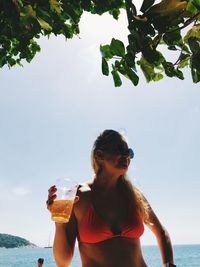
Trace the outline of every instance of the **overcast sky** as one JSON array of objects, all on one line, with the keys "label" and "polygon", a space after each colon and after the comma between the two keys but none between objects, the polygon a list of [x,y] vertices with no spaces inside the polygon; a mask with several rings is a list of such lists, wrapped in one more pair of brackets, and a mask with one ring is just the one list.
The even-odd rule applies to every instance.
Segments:
[{"label": "overcast sky", "polygon": [[[198,209],[200,184],[199,180],[200,172],[199,156],[200,146],[200,87],[192,83],[189,70],[186,73],[185,81],[166,78],[161,82],[147,84],[142,76],[138,87],[133,87],[130,81],[123,79],[123,87],[115,88],[111,77],[106,77],[101,74],[101,56],[99,50],[99,45],[109,43],[112,37],[119,38],[126,42],[126,18],[123,14],[117,23],[109,15],[99,16],[83,15],[80,36],[66,42],[64,38],[53,38],[40,40],[42,50],[30,64],[25,63],[24,68],[16,67],[10,70],[6,67],[0,71],[0,196],[1,207],[0,232],[22,236],[41,246],[47,245],[49,236],[53,239],[54,225],[46,208],[45,203],[48,187],[54,183],[56,178],[68,177],[81,182],[91,178],[90,153],[94,140],[101,131],[108,128],[117,130],[124,129],[128,137],[129,145],[134,149],[135,157],[131,164],[129,172],[129,177],[144,193],[161,221],[169,231],[173,244],[199,243],[200,230],[199,232],[200,216]],[[142,244],[156,244],[155,238],[152,233],[146,230],[142,238]]]}]

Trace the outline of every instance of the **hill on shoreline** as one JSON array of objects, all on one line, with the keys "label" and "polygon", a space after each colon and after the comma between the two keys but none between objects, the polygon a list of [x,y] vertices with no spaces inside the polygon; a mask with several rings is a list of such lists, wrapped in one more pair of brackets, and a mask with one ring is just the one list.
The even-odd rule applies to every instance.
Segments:
[{"label": "hill on shoreline", "polygon": [[8,235],[10,234],[4,234],[0,233],[0,248],[11,248],[28,247],[37,247],[36,245],[25,239],[18,236]]}]

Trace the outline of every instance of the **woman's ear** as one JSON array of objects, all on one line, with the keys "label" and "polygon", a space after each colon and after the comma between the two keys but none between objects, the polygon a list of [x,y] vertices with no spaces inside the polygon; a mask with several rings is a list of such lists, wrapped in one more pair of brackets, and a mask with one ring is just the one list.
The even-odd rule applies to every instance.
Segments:
[{"label": "woman's ear", "polygon": [[101,161],[104,160],[104,155],[103,151],[99,150],[98,149],[95,153],[95,158],[97,161]]}]

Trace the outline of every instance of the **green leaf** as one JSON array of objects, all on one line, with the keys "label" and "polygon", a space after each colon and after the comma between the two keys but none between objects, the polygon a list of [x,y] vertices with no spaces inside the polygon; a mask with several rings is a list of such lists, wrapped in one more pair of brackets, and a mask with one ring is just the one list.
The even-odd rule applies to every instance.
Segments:
[{"label": "green leaf", "polygon": [[107,62],[105,58],[102,58],[102,73],[107,76],[109,75],[109,67]]},{"label": "green leaf", "polygon": [[6,57],[0,57],[0,67],[3,67],[6,63],[7,65],[7,62]]},{"label": "green leaf", "polygon": [[125,48],[123,42],[119,40],[113,38],[111,42],[110,47],[112,53],[117,56],[123,57],[125,54]]},{"label": "green leaf", "polygon": [[[162,79],[163,79],[163,75],[161,73],[157,73],[154,71],[154,67],[146,60],[145,59],[144,57],[141,57],[140,61],[137,63],[140,65],[143,72],[147,81],[147,82],[154,81],[158,81]],[[159,68],[161,69],[160,65]]]},{"label": "green leaf", "polygon": [[120,9],[114,9],[110,11],[109,10],[109,14],[111,14],[112,15],[114,19],[118,20],[120,13]]},{"label": "green leaf", "polygon": [[51,20],[51,13],[50,13],[45,10],[43,10],[43,9],[38,7],[37,10],[37,16],[42,17],[42,19],[47,20],[45,19],[50,20]]},{"label": "green leaf", "polygon": [[193,5],[193,0],[189,0],[187,6],[186,10],[190,12],[192,15],[195,15],[198,11],[194,4]]},{"label": "green leaf", "polygon": [[199,12],[200,10],[200,0],[192,0],[192,3]]},{"label": "green leaf", "polygon": [[190,51],[187,45],[186,44],[182,46],[182,50],[187,53],[190,53]]},{"label": "green leaf", "polygon": [[184,42],[182,42],[182,37],[180,31],[181,30],[179,30],[175,31],[169,32],[163,35],[163,40],[164,40],[166,44],[170,46],[177,45],[177,44],[180,45]]},{"label": "green leaf", "polygon": [[114,68],[112,72],[111,71],[112,74],[115,86],[116,87],[120,87],[122,84],[122,82],[120,77],[118,73]]},{"label": "green leaf", "polygon": [[190,56],[191,55],[187,54],[182,53],[180,57],[180,61],[179,61],[178,66],[179,70],[181,68],[183,68],[189,65],[189,62]]},{"label": "green leaf", "polygon": [[177,12],[181,12],[185,10],[187,6],[187,1],[175,0],[162,0],[162,1],[155,5],[151,7],[149,11],[148,11],[151,15],[155,14],[162,17],[167,16],[169,17],[177,13]]},{"label": "green leaf", "polygon": [[60,14],[62,12],[61,1],[59,0],[49,0],[51,10],[57,13],[58,14]]},{"label": "green leaf", "polygon": [[133,57],[133,55],[129,53],[128,52],[125,56],[125,60],[127,64],[129,67],[134,69],[135,71],[135,57]]},{"label": "green leaf", "polygon": [[193,54],[191,58],[192,68],[195,68],[199,73],[200,71],[200,52],[196,54]]},{"label": "green leaf", "polygon": [[170,62],[165,61],[164,63],[163,61],[163,65],[165,72],[165,73],[168,77],[172,77],[176,76],[174,65]]},{"label": "green leaf", "polygon": [[162,79],[163,79],[163,75],[160,73],[155,73],[154,78],[153,76],[153,81],[158,81]]},{"label": "green leaf", "polygon": [[113,53],[112,53],[109,45],[106,45],[102,46],[101,44],[100,49],[102,56],[103,57],[106,59],[111,59],[113,57]]},{"label": "green leaf", "polygon": [[44,30],[51,31],[52,29],[52,27],[45,21],[39,17],[36,18],[39,23],[42,29],[43,28]]},{"label": "green leaf", "polygon": [[36,18],[36,11],[34,10],[33,9],[31,5],[28,5],[24,7],[20,13],[20,16],[23,17],[32,17]]},{"label": "green leaf", "polygon": [[91,0],[82,0],[82,6],[85,11],[91,12],[93,9],[93,2],[92,4]]},{"label": "green leaf", "polygon": [[117,60],[115,60],[115,65],[114,63],[115,69],[119,71],[119,69],[121,65],[121,61]]},{"label": "green leaf", "polygon": [[163,61],[165,60],[164,57],[161,52],[157,51],[158,50],[154,50],[152,51],[151,60],[153,60],[153,61],[149,63],[153,64],[156,68],[157,67],[162,64]]},{"label": "green leaf", "polygon": [[187,43],[188,43],[189,38],[195,37],[194,38],[200,39],[200,25],[196,25],[192,27],[187,33],[184,38],[184,42]]},{"label": "green leaf", "polygon": [[26,56],[26,60],[29,64],[31,62],[34,56],[35,55],[27,54]]},{"label": "green leaf", "polygon": [[17,0],[17,3],[22,7],[23,7],[23,3],[22,0]]},{"label": "green leaf", "polygon": [[200,51],[200,43],[199,39],[195,38],[189,38],[188,42],[189,44],[189,46],[191,50],[193,53],[198,53],[196,52]]},{"label": "green leaf", "polygon": [[140,9],[141,12],[145,13],[155,2],[155,0],[144,0]]},{"label": "green leaf", "polygon": [[175,71],[176,77],[177,77],[182,80],[184,80],[184,77],[182,71],[181,71],[177,68]]},{"label": "green leaf", "polygon": [[153,66],[142,56],[140,60],[140,61],[137,62],[140,66],[142,70],[147,82],[153,81],[152,80],[155,74]]},{"label": "green leaf", "polygon": [[30,41],[31,47],[30,45],[32,52],[33,53],[35,54],[36,52],[40,52],[41,49],[39,45],[33,40]]},{"label": "green leaf", "polygon": [[135,86],[137,86],[139,81],[139,78],[135,72],[130,68],[128,68],[127,73],[128,77],[132,82],[134,85]]},{"label": "green leaf", "polygon": [[193,82],[196,83],[198,83],[200,80],[200,72],[195,69],[196,68],[191,68]]},{"label": "green leaf", "polygon": [[23,67],[23,65],[20,60],[21,59],[17,59],[16,62],[20,67]]},{"label": "green leaf", "polygon": [[15,65],[16,64],[16,60],[13,59],[13,58],[9,58],[7,59],[9,64],[11,67]]}]

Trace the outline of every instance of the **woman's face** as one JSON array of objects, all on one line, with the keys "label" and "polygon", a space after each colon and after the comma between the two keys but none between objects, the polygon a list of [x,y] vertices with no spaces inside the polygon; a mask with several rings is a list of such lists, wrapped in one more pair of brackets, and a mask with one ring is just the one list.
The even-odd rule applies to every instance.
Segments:
[{"label": "woman's face", "polygon": [[118,175],[124,175],[127,171],[130,163],[131,157],[130,149],[129,149],[127,144],[125,141],[121,140],[119,143],[119,141],[114,143],[105,148],[106,149],[102,151],[102,163],[104,168],[107,172],[114,173]]}]

